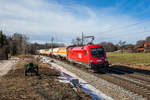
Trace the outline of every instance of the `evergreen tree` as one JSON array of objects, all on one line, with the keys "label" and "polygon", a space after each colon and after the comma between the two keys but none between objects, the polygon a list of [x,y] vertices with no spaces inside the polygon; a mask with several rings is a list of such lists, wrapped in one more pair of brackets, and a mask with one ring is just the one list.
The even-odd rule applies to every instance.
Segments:
[{"label": "evergreen tree", "polygon": [[1,30],[0,32],[0,47],[4,46],[3,45],[3,34]]}]

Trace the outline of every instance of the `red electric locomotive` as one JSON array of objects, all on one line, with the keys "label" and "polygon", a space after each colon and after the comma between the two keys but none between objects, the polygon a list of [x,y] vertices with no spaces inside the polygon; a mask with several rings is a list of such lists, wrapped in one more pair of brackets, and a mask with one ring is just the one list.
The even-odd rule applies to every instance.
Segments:
[{"label": "red electric locomotive", "polygon": [[68,50],[68,60],[74,62],[79,63],[86,66],[88,68],[95,69],[99,69],[109,66],[107,59],[105,50],[104,49],[101,45],[96,45],[93,44],[84,46],[76,47],[69,47]]}]

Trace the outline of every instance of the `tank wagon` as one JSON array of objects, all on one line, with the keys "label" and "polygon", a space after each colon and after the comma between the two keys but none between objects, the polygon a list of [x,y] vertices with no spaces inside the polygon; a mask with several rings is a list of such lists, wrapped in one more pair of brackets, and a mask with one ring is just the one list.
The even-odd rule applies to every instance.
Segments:
[{"label": "tank wagon", "polygon": [[43,49],[41,53],[39,49],[39,54],[50,55],[51,55],[61,60],[68,60],[69,62],[73,62],[81,64],[88,68],[95,69],[99,69],[104,68],[109,66],[107,59],[105,50],[104,49],[101,45],[97,45],[91,44],[92,45],[81,46],[75,47],[71,46],[65,47],[54,48],[53,50],[51,49],[50,48],[47,53],[47,50],[44,52]]}]

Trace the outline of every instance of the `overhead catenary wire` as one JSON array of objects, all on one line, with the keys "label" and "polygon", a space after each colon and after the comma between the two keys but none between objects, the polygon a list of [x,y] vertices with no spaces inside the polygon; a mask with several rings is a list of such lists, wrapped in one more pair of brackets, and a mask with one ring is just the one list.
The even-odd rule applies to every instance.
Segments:
[{"label": "overhead catenary wire", "polygon": [[116,28],[109,29],[105,31],[99,32],[99,33],[103,34],[101,33],[105,33],[108,32],[106,33],[111,32],[115,30],[119,31],[123,29],[124,31],[127,27],[128,28],[141,24],[146,22],[146,23],[150,21],[150,19],[146,19],[148,20],[145,20],[138,22],[126,25],[122,26],[114,27]]},{"label": "overhead catenary wire", "polygon": [[[124,36],[122,38],[128,37],[128,39],[134,36],[135,38],[137,38],[137,36],[139,36],[139,35],[137,35],[138,33],[143,33],[143,34],[140,35],[141,38],[141,35],[144,35],[144,33],[147,33],[150,32],[150,30],[147,30],[147,31],[135,32],[134,33],[132,32],[132,34],[129,36],[127,34],[130,34],[130,33],[124,34],[120,36]],[[119,37],[120,35],[114,35],[110,37],[101,37],[101,38],[110,39],[110,40],[116,40],[116,38],[120,38],[119,42],[122,39]],[[123,40],[123,41],[126,41],[126,40]],[[136,33],[136,36],[135,33]],[[148,35],[147,35],[148,36]],[[143,36],[142,36],[143,37]],[[146,37],[146,36],[145,37]]]},{"label": "overhead catenary wire", "polygon": [[[141,34],[140,33],[144,34],[148,32],[150,32],[150,30],[145,30],[144,28],[144,31],[140,31],[134,32],[136,31],[131,32],[133,31],[128,31],[127,29],[128,27],[132,27],[132,29],[134,25],[135,26],[139,25],[143,23],[146,23],[150,21],[150,19],[146,19],[148,20],[145,20],[131,24],[126,25],[117,27],[113,29],[110,29],[106,31],[103,31],[103,33],[101,31],[100,34],[102,34],[107,33],[107,36],[109,31],[109,35],[110,33],[114,35],[110,37],[104,37],[103,35],[103,38],[107,39],[114,38],[115,38],[115,39],[123,36],[127,37],[128,35],[128,37],[132,37],[132,35],[135,35],[136,38],[137,34]],[[116,30],[120,32],[116,32],[113,30]],[[123,33],[121,34],[116,34],[118,33]],[[130,33],[130,36],[129,35]]]}]

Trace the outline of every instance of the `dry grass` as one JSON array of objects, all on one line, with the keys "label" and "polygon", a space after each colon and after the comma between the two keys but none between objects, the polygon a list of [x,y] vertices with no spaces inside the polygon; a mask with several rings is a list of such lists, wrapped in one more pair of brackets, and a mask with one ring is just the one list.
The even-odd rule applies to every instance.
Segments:
[{"label": "dry grass", "polygon": [[[16,70],[12,70],[0,80],[0,85],[1,83],[0,90],[0,100],[91,100],[91,98],[88,94],[84,93],[81,89],[80,93],[75,92],[70,84],[62,83],[58,81],[58,77],[60,74],[60,72],[56,70],[49,68],[52,66],[48,64],[43,64],[38,62],[39,66],[39,76],[35,76],[34,73],[30,74],[27,75],[29,76],[24,76],[24,70],[23,68],[24,64],[30,62],[30,60],[22,60],[20,61],[19,61],[16,67]],[[27,59],[32,59],[34,63],[36,61],[30,57]],[[23,59],[27,58],[25,57],[21,58]]]},{"label": "dry grass", "polygon": [[27,55],[20,55],[16,57],[23,58],[33,58],[34,60],[34,56],[29,54]]},{"label": "dry grass", "polygon": [[128,65],[128,66],[140,69],[150,70],[150,53],[130,53],[124,52],[126,53],[121,53],[117,52],[119,53],[107,53],[108,60],[113,64],[115,64]]}]

